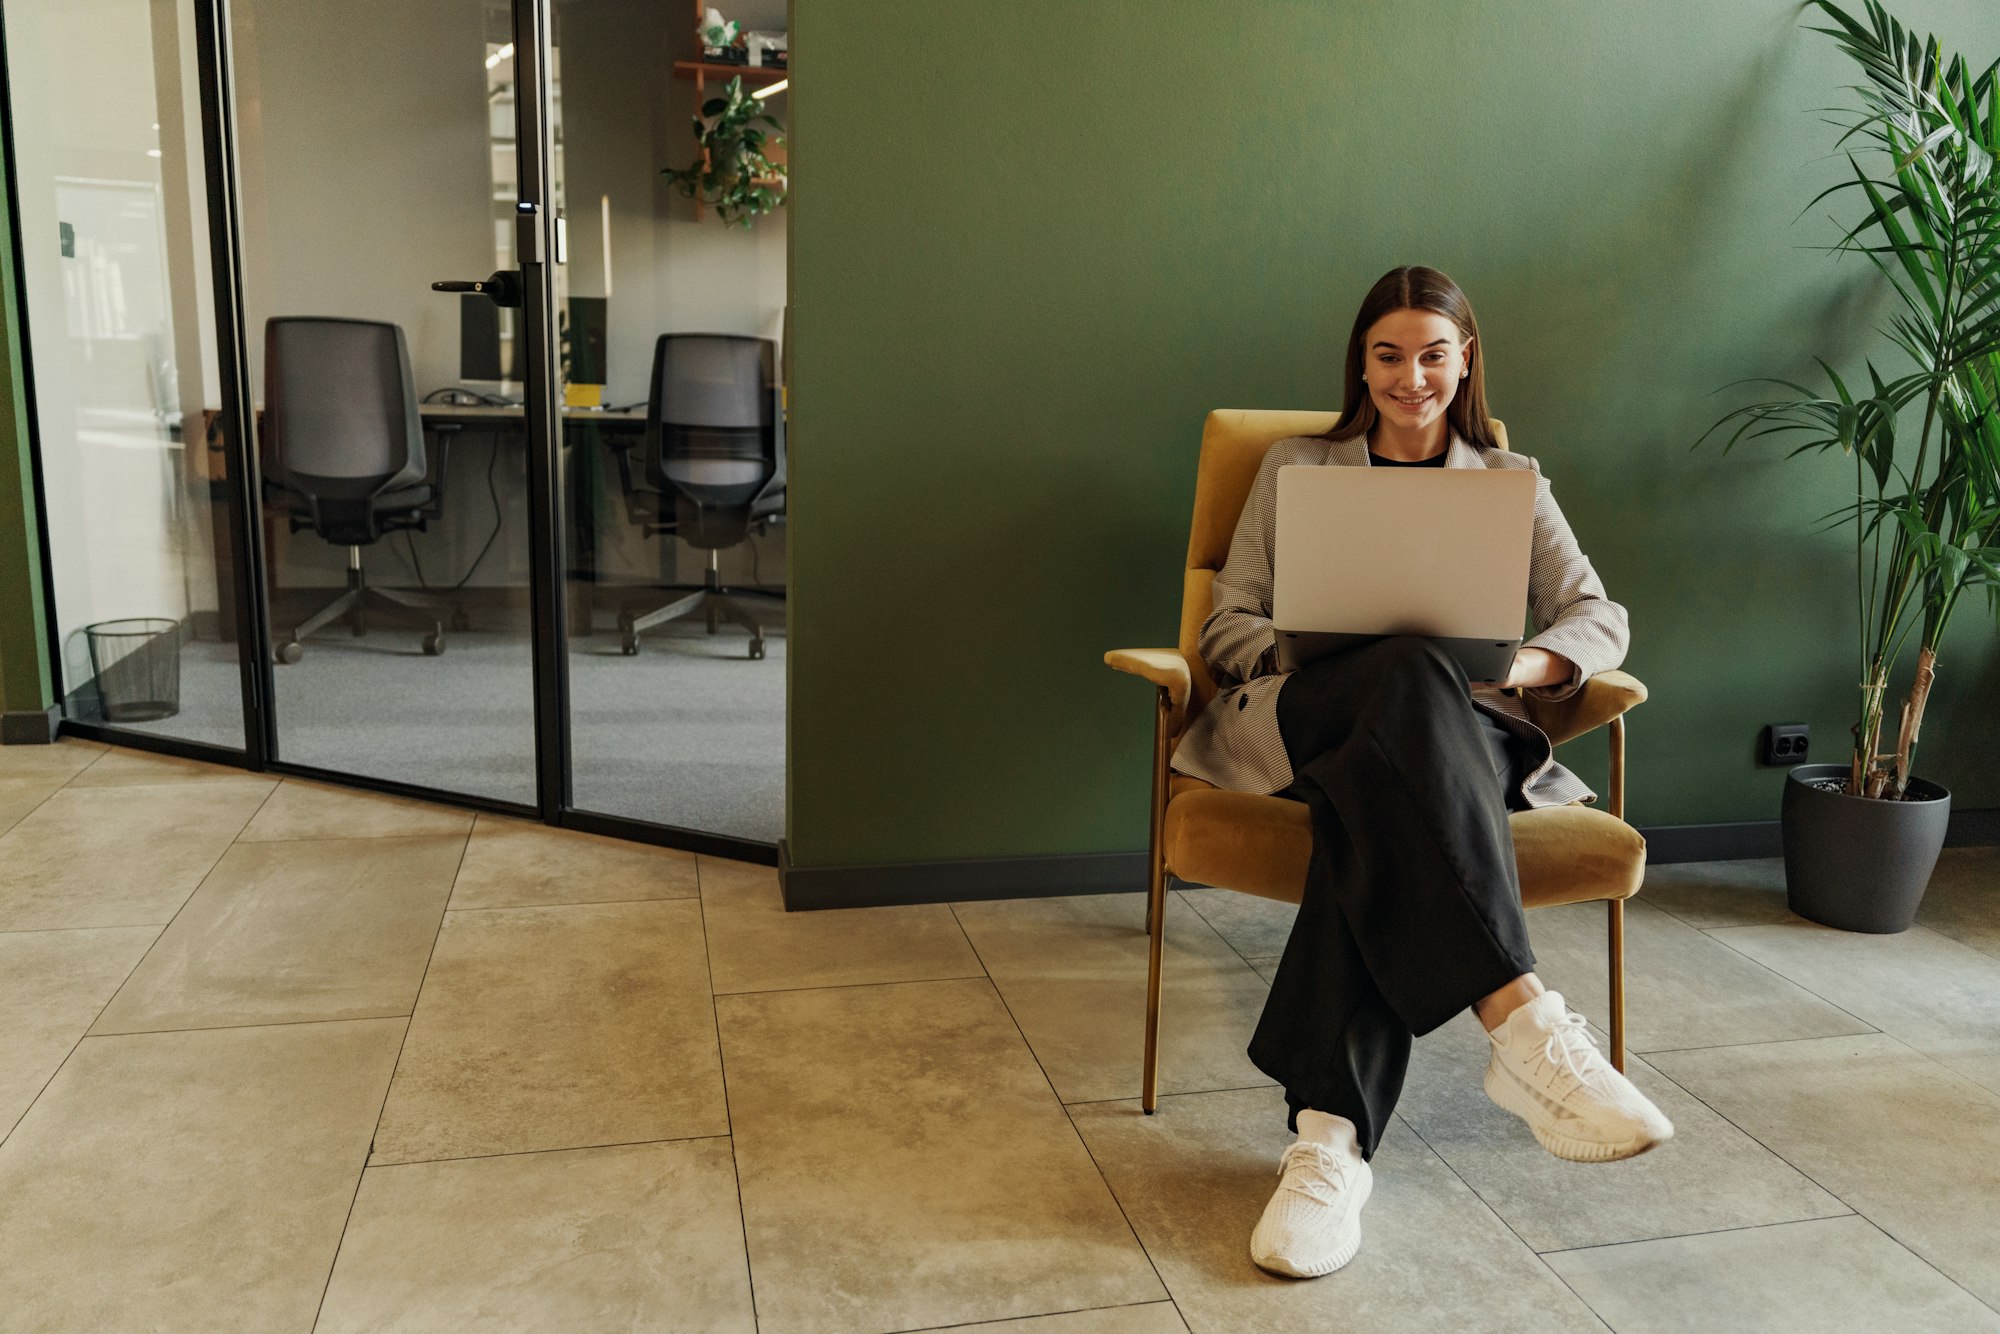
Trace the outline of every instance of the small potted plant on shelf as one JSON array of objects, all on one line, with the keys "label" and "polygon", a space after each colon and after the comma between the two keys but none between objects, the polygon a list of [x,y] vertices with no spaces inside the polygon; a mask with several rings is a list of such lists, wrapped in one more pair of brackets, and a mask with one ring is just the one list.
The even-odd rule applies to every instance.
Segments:
[{"label": "small potted plant on shelf", "polygon": [[733,77],[722,95],[705,101],[693,123],[700,153],[687,168],[666,168],[662,173],[682,194],[715,209],[724,222],[748,228],[762,215],[784,204],[788,182],[787,166],[770,158],[765,150],[784,144],[781,136],[765,130],[782,131],[782,124],[762,110],[762,104],[745,91],[740,77]]},{"label": "small potted plant on shelf", "polygon": [[[1889,379],[1869,361],[1865,384],[1821,361],[1825,390],[1778,380],[1788,396],[1733,411],[1702,439],[1734,423],[1724,449],[1745,438],[1774,437],[1794,444],[1791,455],[1841,453],[1854,467],[1854,501],[1827,517],[1853,527],[1859,617],[1859,713],[1850,763],[1798,765],[1787,775],[1781,817],[1789,903],[1802,917],[1849,930],[1896,933],[1911,923],[1945,838],[1951,797],[1943,787],[1913,775],[1914,756],[1947,625],[1966,594],[1983,590],[1989,609],[2000,613],[2000,231],[2000,91],[2000,61],[1975,74],[1962,56],[1945,56],[1934,37],[1917,38],[1873,0],[1860,20],[1826,0],[1810,0],[1833,24],[1813,30],[1831,36],[1860,68],[1859,110],[1849,112],[1842,137],[1853,177],[1820,194],[1854,200],[1856,213],[1834,249],[1865,255],[1886,278],[1899,307],[1881,333],[1898,354]],[[1892,685],[1913,646],[1916,654],[1907,689],[1891,716]]]}]

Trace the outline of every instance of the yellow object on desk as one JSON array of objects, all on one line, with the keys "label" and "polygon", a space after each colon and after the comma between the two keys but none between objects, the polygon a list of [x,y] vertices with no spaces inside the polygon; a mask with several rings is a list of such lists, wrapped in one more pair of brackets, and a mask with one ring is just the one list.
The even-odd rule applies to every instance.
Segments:
[{"label": "yellow object on desk", "polygon": [[564,388],[564,406],[573,408],[584,407],[593,408],[601,406],[604,386],[595,384],[565,383]]}]

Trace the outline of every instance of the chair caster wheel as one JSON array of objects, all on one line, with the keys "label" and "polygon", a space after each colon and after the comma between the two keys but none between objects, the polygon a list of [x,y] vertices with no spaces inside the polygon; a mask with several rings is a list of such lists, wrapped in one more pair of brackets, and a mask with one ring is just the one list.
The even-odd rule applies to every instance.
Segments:
[{"label": "chair caster wheel", "polygon": [[624,635],[621,646],[623,656],[637,656],[639,652],[639,640],[636,634],[627,630]]},{"label": "chair caster wheel", "polygon": [[752,660],[762,660],[766,656],[764,642],[761,637],[750,641],[748,652],[748,657]]},{"label": "chair caster wheel", "polygon": [[279,646],[273,652],[274,661],[280,664],[293,665],[301,661],[303,654],[302,645],[294,639]]},{"label": "chair caster wheel", "polygon": [[445,647],[444,631],[440,629],[426,636],[422,643],[422,651],[427,656],[436,656],[441,655]]}]

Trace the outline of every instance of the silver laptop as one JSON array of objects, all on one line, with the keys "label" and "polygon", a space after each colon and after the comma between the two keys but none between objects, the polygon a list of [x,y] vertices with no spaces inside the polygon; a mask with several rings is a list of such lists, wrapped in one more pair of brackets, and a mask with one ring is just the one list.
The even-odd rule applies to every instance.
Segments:
[{"label": "silver laptop", "polygon": [[1273,612],[1280,669],[1293,671],[1333,653],[1391,635],[1414,635],[1435,638],[1459,662],[1471,682],[1503,681],[1523,638],[1537,477],[1529,470],[1509,470],[1291,465],[1278,470]]}]

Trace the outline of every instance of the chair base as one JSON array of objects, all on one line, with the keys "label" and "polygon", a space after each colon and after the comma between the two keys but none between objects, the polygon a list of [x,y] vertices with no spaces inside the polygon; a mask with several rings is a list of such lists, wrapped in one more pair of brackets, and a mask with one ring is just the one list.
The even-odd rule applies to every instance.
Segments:
[{"label": "chair base", "polygon": [[382,588],[368,584],[359,560],[359,547],[351,547],[346,590],[298,625],[286,640],[274,647],[273,660],[280,665],[296,664],[303,658],[303,640],[336,621],[346,619],[353,637],[366,637],[368,626],[368,612],[371,602],[381,611],[422,621],[429,629],[421,644],[427,657],[443,653],[445,645],[445,620],[435,613],[450,612],[454,624],[463,627],[464,615],[451,600],[437,595]]},{"label": "chair base", "polygon": [[754,661],[766,657],[762,625],[741,599],[753,597],[782,601],[781,595],[761,590],[733,588],[720,583],[718,553],[711,551],[704,584],[686,590],[684,595],[670,602],[635,614],[632,610],[620,611],[618,622],[623,653],[630,657],[638,654],[643,631],[702,613],[708,633],[714,634],[723,619],[749,632],[748,657]]}]

